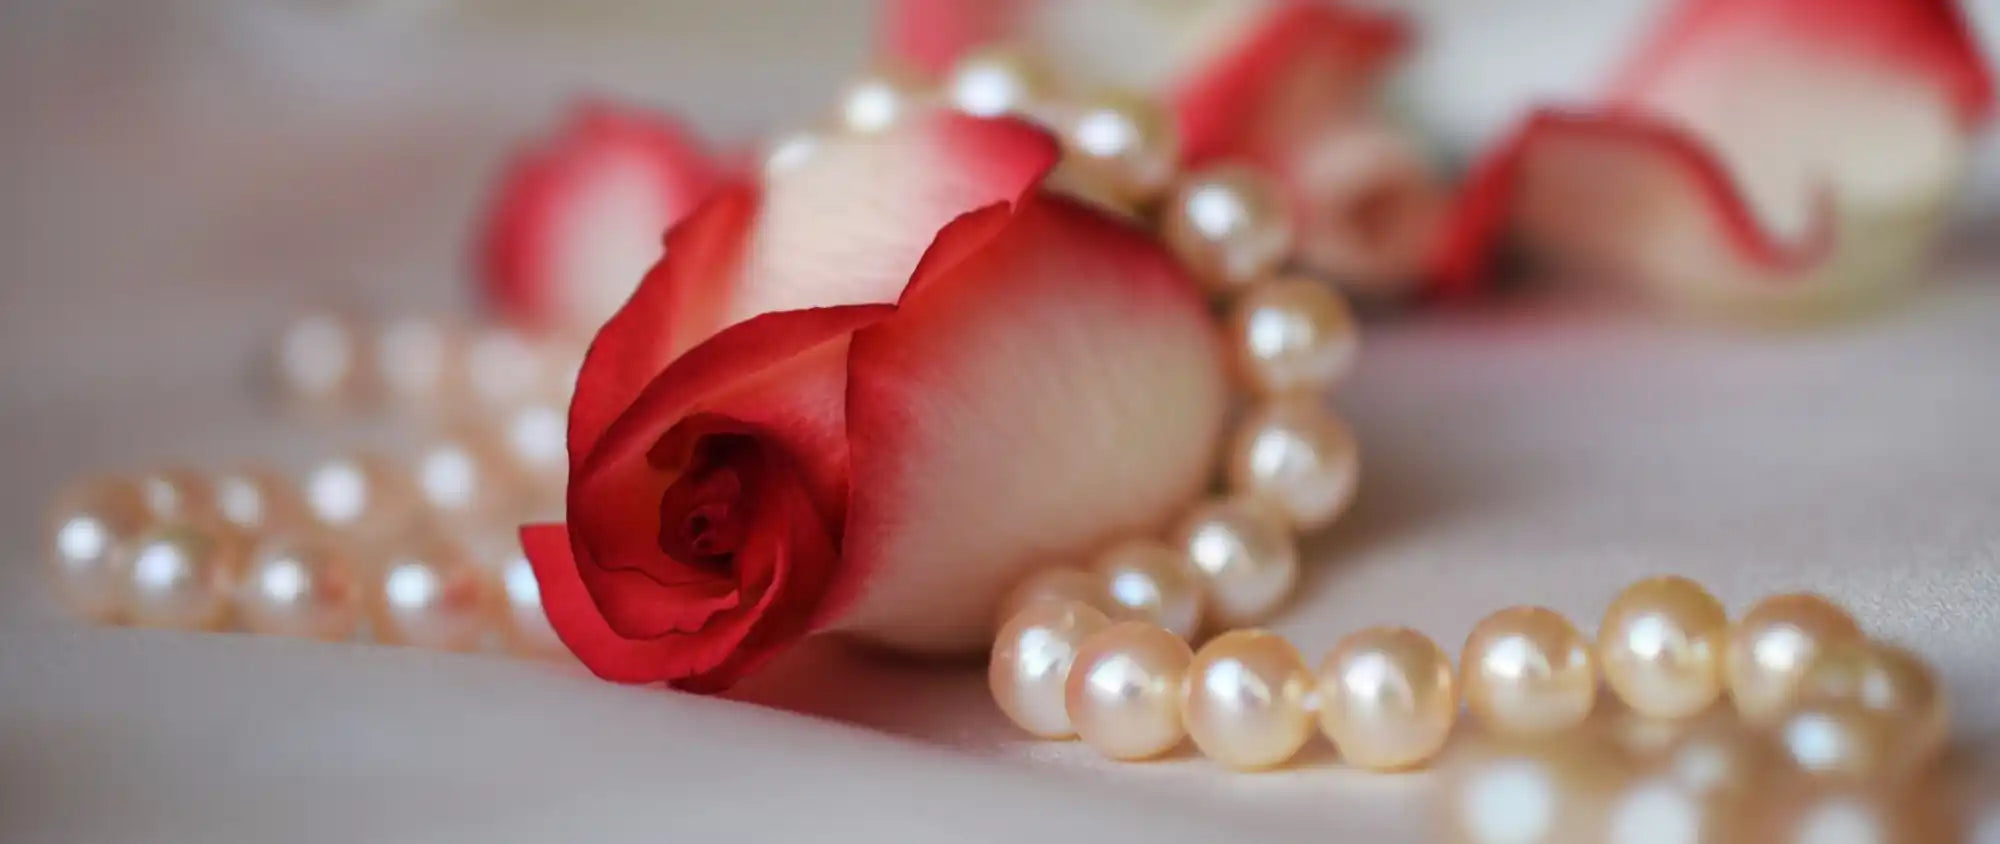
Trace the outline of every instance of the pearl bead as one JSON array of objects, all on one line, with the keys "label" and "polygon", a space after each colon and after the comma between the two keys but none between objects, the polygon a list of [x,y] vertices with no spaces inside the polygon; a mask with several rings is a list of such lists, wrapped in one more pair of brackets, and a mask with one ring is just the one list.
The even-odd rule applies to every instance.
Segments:
[{"label": "pearl bead", "polygon": [[1303,393],[1319,396],[1344,378],[1354,365],[1359,344],[1358,332],[1351,312],[1343,297],[1320,281],[1311,278],[1286,276],[1251,285],[1231,309],[1225,324],[1240,378],[1258,395],[1273,396]]},{"label": "pearl bead", "polygon": [[253,534],[286,531],[302,525],[306,519],[306,507],[301,493],[291,480],[269,468],[252,466],[237,469],[217,476],[214,482],[216,510],[221,520],[239,530]]},{"label": "pearl bead", "polygon": [[945,84],[946,94],[955,109],[975,116],[995,117],[1026,112],[1048,94],[1049,83],[1044,72],[1026,57],[1015,52],[999,49],[986,49],[966,55],[953,68]]},{"label": "pearl bead", "polygon": [[1104,614],[1080,602],[1045,601],[1030,606],[1011,618],[997,634],[988,669],[988,684],[996,702],[1009,719],[1029,733],[1044,738],[1065,738],[1075,734],[1065,700],[1065,683],[1082,642],[1112,624]]},{"label": "pearl bead", "polygon": [[1321,728],[1350,764],[1374,770],[1396,770],[1422,764],[1440,752],[1451,732],[1459,705],[1450,659],[1429,637],[1409,628],[1377,627],[1360,631],[1343,638],[1322,662],[1317,675]]},{"label": "pearl bead", "polygon": [[562,506],[569,464],[567,446],[567,415],[562,407],[537,403],[522,406],[509,411],[503,420],[502,438],[507,460],[525,483],[526,505],[535,510],[553,509]]},{"label": "pearl bead", "polygon": [[238,615],[244,628],[252,633],[337,641],[351,640],[359,626],[362,590],[355,562],[339,547],[323,540],[303,539],[269,543],[257,549],[237,586],[235,598]]},{"label": "pearl bead", "polygon": [[273,374],[278,389],[285,398],[310,405],[325,405],[356,399],[362,388],[365,351],[362,339],[350,320],[331,313],[315,313],[301,316],[285,328],[278,339]]},{"label": "pearl bead", "polygon": [[1066,566],[1047,566],[1033,571],[1014,586],[1002,599],[996,619],[996,624],[1002,625],[1027,608],[1044,602],[1065,603],[1076,602],[1102,609],[1105,603],[1104,582],[1093,573]]},{"label": "pearl bead", "polygon": [[1087,637],[1078,649],[1065,685],[1066,710],[1078,735],[1107,758],[1134,760],[1157,756],[1175,747],[1185,734],[1179,706],[1183,681],[1193,656],[1186,642],[1160,627],[1142,622],[1121,622]]},{"label": "pearl bead", "polygon": [[1296,399],[1268,404],[1251,412],[1240,424],[1231,446],[1226,471],[1231,491],[1254,499],[1282,515],[1298,530],[1315,530],[1331,524],[1352,502],[1359,477],[1359,447],[1346,424],[1312,400]]},{"label": "pearl bead", "polygon": [[213,480],[197,470],[184,467],[170,467],[152,471],[140,476],[137,481],[146,505],[155,520],[163,521],[206,522],[217,517],[217,493]]},{"label": "pearl bead", "polygon": [[506,447],[490,434],[475,428],[466,428],[431,443],[418,452],[413,462],[416,485],[424,506],[432,516],[449,523],[462,525],[514,519],[520,516],[524,482],[506,460]]},{"label": "pearl bead", "polygon": [[418,498],[414,483],[404,468],[378,455],[359,455],[336,458],[322,463],[306,474],[303,491],[309,515],[315,526],[368,544],[391,538],[406,528],[416,513]]},{"label": "pearl bead", "polygon": [[60,602],[81,618],[96,623],[113,623],[122,619],[127,544],[151,523],[151,516],[138,485],[124,479],[100,478],[77,484],[60,494],[51,510],[46,529],[47,563],[52,586]]},{"label": "pearl bead", "polygon": [[490,327],[475,332],[467,341],[464,364],[467,389],[476,406],[483,409],[510,408],[546,397],[557,375],[553,348],[531,340],[506,328]]},{"label": "pearl bead", "polygon": [[1115,94],[1082,106],[1062,121],[1064,140],[1069,155],[1086,180],[1105,186],[1112,194],[1129,202],[1142,202],[1162,194],[1173,178],[1179,159],[1179,142],[1171,118],[1156,104],[1143,98]]},{"label": "pearl bead", "polygon": [[1542,607],[1516,607],[1500,611],[1479,622],[1469,637],[1461,654],[1463,690],[1470,712],[1495,734],[1539,737],[1581,724],[1593,708],[1597,692],[1597,673],[1588,643],[1562,615]]},{"label": "pearl bead", "polygon": [[136,626],[204,630],[220,627],[226,618],[233,579],[242,566],[244,547],[239,538],[223,529],[178,523],[158,527],[135,541],[126,571],[130,621]]},{"label": "pearl bead", "polygon": [[1218,621],[1235,627],[1269,617],[1290,595],[1297,578],[1299,561],[1293,539],[1280,519],[1257,505],[1238,499],[1222,499],[1203,504],[1182,521],[1176,533],[1176,544],[1183,549],[1205,585],[1210,607]]},{"label": "pearl bead", "polygon": [[1783,716],[1775,733],[1784,752],[1800,769],[1814,774],[1839,779],[1872,780],[1902,776],[1933,760],[1909,740],[1906,726],[1887,713],[1867,710],[1855,702],[1803,705]]},{"label": "pearl bead", "polygon": [[843,130],[859,134],[871,134],[886,131],[922,106],[923,93],[916,81],[901,73],[883,71],[870,74],[851,82],[840,94],[837,101],[837,123]]},{"label": "pearl bead", "polygon": [[443,650],[468,651],[478,647],[488,622],[488,604],[481,573],[462,544],[435,537],[398,550],[388,557],[377,582],[373,606],[376,637],[383,642]]},{"label": "pearl bead", "polygon": [[763,171],[767,178],[796,169],[817,154],[824,142],[818,134],[808,131],[797,131],[783,136],[771,142],[764,148]]},{"label": "pearl bead", "polygon": [[1180,551],[1158,540],[1134,538],[1119,543],[1106,550],[1097,560],[1093,569],[1106,598],[1105,607],[1116,619],[1145,621],[1159,625],[1183,638],[1190,638],[1199,632],[1203,609],[1203,599],[1201,585],[1188,560]]},{"label": "pearl bead", "polygon": [[542,606],[539,585],[532,566],[515,536],[494,537],[487,543],[480,561],[489,579],[488,592],[498,599],[499,625],[508,650],[521,656],[543,658],[561,657],[569,652],[553,629]]},{"label": "pearl bead", "polygon": [[1252,283],[1277,266],[1291,252],[1294,230],[1280,189],[1258,170],[1238,165],[1222,165],[1191,175],[1180,183],[1163,215],[1162,226],[1166,242],[1213,292],[1231,292]]},{"label": "pearl bead", "polygon": [[1949,707],[1947,697],[1931,668],[1921,658],[1901,648],[1878,642],[1839,642],[1823,648],[1800,678],[1791,698],[1797,706],[1813,706],[1852,704],[1868,712],[1879,713],[1900,725],[1911,752],[1920,757],[1934,756],[1941,750],[1949,730]]},{"label": "pearl bead", "polygon": [[1296,649],[1281,636],[1258,630],[1237,630],[1221,635],[1200,648],[1188,669],[1182,711],[1187,733],[1207,756],[1231,768],[1256,769],[1282,764],[1296,754],[1313,733],[1313,718],[1305,703],[1314,686],[1312,675]]},{"label": "pearl bead", "polygon": [[430,407],[448,404],[463,392],[466,361],[463,332],[455,326],[421,316],[403,316],[382,324],[375,342],[375,379],[390,400],[404,405]]},{"label": "pearl bead", "polygon": [[1613,601],[1599,628],[1597,654],[1609,687],[1633,710],[1654,718],[1683,718],[1706,710],[1722,692],[1721,662],[1728,635],[1728,619],[1721,603],[1691,579],[1670,576],[1645,579],[1627,588]]},{"label": "pearl bead", "polygon": [[1859,643],[1864,637],[1857,623],[1843,610],[1821,596],[1803,593],[1772,596],[1752,607],[1732,628],[1724,662],[1725,676],[1737,713],[1752,723],[1768,723],[1785,709],[1799,679],[1822,650],[1838,643]]}]

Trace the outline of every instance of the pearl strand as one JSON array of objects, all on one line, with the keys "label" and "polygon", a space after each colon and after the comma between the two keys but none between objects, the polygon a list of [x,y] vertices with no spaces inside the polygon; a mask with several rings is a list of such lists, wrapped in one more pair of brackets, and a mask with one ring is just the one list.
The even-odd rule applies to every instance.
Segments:
[{"label": "pearl strand", "polygon": [[374,400],[441,419],[443,430],[403,461],[368,452],[333,457],[316,463],[295,482],[264,466],[242,466],[212,476],[177,466],[130,478],[94,478],[59,496],[49,523],[48,564],[57,595],[77,614],[96,623],[244,632],[346,642],[365,635],[382,642],[460,651],[491,645],[522,655],[553,656],[565,653],[543,615],[532,570],[506,527],[559,505],[566,458],[558,374],[575,368],[567,350],[495,327],[472,330],[409,315],[373,327],[325,313],[300,318],[282,334],[271,364],[285,398],[321,408],[353,407]]},{"label": "pearl strand", "polygon": [[1765,598],[1732,626],[1707,590],[1682,577],[1660,577],[1633,583],[1614,600],[1593,643],[1556,612],[1535,606],[1503,609],[1478,622],[1462,649],[1458,671],[1434,641],[1408,628],[1373,627],[1341,639],[1312,673],[1294,646],[1272,633],[1248,629],[1228,632],[1193,650],[1170,630],[1140,621],[1113,623],[1087,603],[1047,601],[1026,608],[1004,627],[994,646],[988,677],[999,708],[1024,729],[1045,739],[1077,736],[1111,759],[1145,759],[1168,752],[1188,737],[1202,754],[1234,769],[1255,770],[1284,764],[1311,739],[1311,720],[1353,766],[1388,771],[1422,765],[1443,750],[1461,708],[1490,734],[1512,738],[1548,738],[1582,726],[1598,702],[1600,679],[1629,711],[1658,723],[1690,719],[1729,695],[1741,720],[1766,725],[1777,747],[1799,770],[1853,780],[1905,777],[1936,762],[1948,732],[1948,705],[1931,669],[1908,651],[1865,639],[1848,614],[1819,596],[1799,593]]},{"label": "pearl strand", "polygon": [[[1215,300],[1232,370],[1247,399],[1218,476],[1225,496],[1194,504],[1164,537],[1117,538],[1082,565],[1054,565],[1033,572],[1003,598],[990,682],[1003,709],[1029,732],[1055,738],[1082,731],[1110,755],[1128,759],[1153,755],[1180,741],[1183,726],[1165,701],[1186,672],[1203,668],[1185,644],[1208,626],[1233,627],[1268,619],[1289,598],[1299,575],[1295,531],[1322,529],[1344,512],[1355,492],[1360,457],[1352,431],[1320,399],[1351,370],[1358,345],[1356,325],[1344,299],[1325,283],[1282,273],[1297,232],[1281,190],[1257,169],[1226,163],[1178,174],[1179,143],[1167,114],[1145,99],[1113,93],[1085,99],[1057,98],[1035,64],[1007,50],[983,50],[964,58],[935,90],[903,73],[879,72],[852,82],[834,109],[831,132],[876,133],[918,109],[944,107],[983,117],[1013,115],[1041,123],[1061,140],[1065,154],[1048,183],[1053,188],[1155,228],[1163,244]],[[1283,761],[1310,733],[1310,712],[1289,709],[1283,729],[1261,732],[1239,729],[1245,699],[1224,700],[1221,691],[1187,726],[1249,767]],[[1280,639],[1247,634],[1223,639],[1242,642],[1269,676],[1243,674],[1239,683],[1291,689],[1296,703],[1311,697],[1309,675]],[[798,133],[767,150],[766,172],[779,172],[811,155],[818,144],[811,133]],[[1093,697],[1118,713],[1097,710],[1073,724],[1062,697]],[[1098,660],[1071,645],[1098,632],[1115,637]],[[1351,722],[1366,723],[1373,716],[1360,706]]]}]

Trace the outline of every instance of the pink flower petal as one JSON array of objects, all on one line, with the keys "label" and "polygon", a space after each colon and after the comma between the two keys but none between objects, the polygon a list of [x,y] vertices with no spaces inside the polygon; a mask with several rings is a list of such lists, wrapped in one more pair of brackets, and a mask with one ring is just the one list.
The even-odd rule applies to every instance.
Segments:
[{"label": "pink flower petal", "polygon": [[1537,115],[1488,156],[1469,182],[1437,261],[1442,292],[1468,292],[1484,278],[1500,237],[1511,232],[1556,262],[1629,277],[1667,298],[1696,306],[1795,312],[1853,307],[1912,281],[1959,181],[1969,145],[1968,133],[1990,110],[1992,84],[1952,4],[1943,0],[1692,0],[1679,8],[1597,109]]},{"label": "pink flower petal", "polygon": [[645,271],[659,257],[662,234],[715,186],[720,169],[670,117],[589,101],[577,107],[562,130],[516,160],[500,182],[481,235],[481,278],[491,301],[507,320],[523,328],[584,332],[596,328],[628,297]]},{"label": "pink flower petal", "polygon": [[[996,601],[1028,565],[1075,557],[1121,534],[1154,531],[1205,487],[1228,396],[1215,328],[1201,295],[1179,266],[1150,237],[1067,200],[1046,197],[1024,205],[1006,228],[975,251],[939,243],[962,257],[910,288],[896,317],[856,333],[851,350],[848,411],[853,481],[845,548],[848,565],[870,579],[868,587],[839,626],[908,648],[947,652],[975,647],[989,632]],[[970,231],[990,224],[975,217],[963,222]]]}]

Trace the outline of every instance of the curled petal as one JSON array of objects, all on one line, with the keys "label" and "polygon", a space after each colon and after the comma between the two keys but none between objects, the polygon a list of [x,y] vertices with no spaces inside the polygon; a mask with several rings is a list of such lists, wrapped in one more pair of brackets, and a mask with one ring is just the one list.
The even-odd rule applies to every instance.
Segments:
[{"label": "curled petal", "polygon": [[1156,530],[1204,486],[1227,403],[1218,338],[1201,296],[1183,270],[1146,235],[1067,200],[1047,196],[1025,204],[996,236],[976,214],[963,221],[957,236],[986,241],[981,250],[939,241],[962,256],[909,289],[896,317],[857,332],[850,352],[848,421],[853,483],[846,536],[846,563],[871,581],[839,626],[908,648],[947,652],[978,646],[1004,588],[1035,562],[1070,557],[1118,535]]},{"label": "curled petal", "polygon": [[1569,112],[1542,111],[1491,153],[1469,182],[1437,260],[1443,291],[1464,293],[1484,278],[1502,234],[1515,233],[1538,255],[1636,279],[1666,298],[1701,306],[1812,312],[1855,306],[1907,284],[1933,238],[1965,165],[1969,131],[1990,109],[1991,84],[1951,3],[1940,0],[1690,0],[1671,17],[1599,107]]},{"label": "curled petal", "polygon": [[559,133],[520,155],[504,173],[481,230],[480,277],[491,302],[509,322],[527,329],[585,332],[594,329],[626,299],[648,267],[659,257],[663,232],[698,203],[719,180],[720,169],[678,124],[668,117],[596,102],[579,104]]},{"label": "curled petal", "polygon": [[[889,314],[892,306],[854,306],[765,314],[730,328],[677,359],[630,404],[581,462],[572,466],[568,495],[572,541],[594,565],[583,566],[582,579],[610,627],[625,636],[643,637],[701,628],[740,606],[745,578],[778,574],[757,569],[786,553],[785,546],[758,546],[790,533],[816,528],[831,546],[844,518],[848,452],[844,436],[846,352],[850,333]],[[666,554],[657,539],[663,533],[661,502],[684,468],[657,450],[671,437],[716,433],[717,424],[704,422],[702,431],[684,431],[683,424],[699,417],[724,420],[729,431],[754,442],[745,458],[743,506],[752,508],[749,545],[736,555],[736,580],[720,577],[695,562]],[[796,496],[805,506],[765,507],[770,500]],[[815,564],[832,569],[831,560]]]}]

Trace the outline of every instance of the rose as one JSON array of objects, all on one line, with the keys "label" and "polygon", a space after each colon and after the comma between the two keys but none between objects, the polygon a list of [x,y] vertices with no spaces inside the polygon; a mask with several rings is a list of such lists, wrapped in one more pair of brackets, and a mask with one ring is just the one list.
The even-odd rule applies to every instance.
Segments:
[{"label": "rose", "polygon": [[1212,0],[1167,4],[1143,0],[890,0],[883,6],[884,52],[891,61],[940,78],[978,49],[1004,45],[1043,69],[1060,96],[1088,95],[1106,87],[1134,91],[1166,106],[1176,119],[1184,164],[1194,168],[1219,159],[1254,162],[1286,189],[1299,222],[1297,261],[1360,294],[1389,294],[1409,289],[1423,271],[1448,199],[1432,167],[1407,136],[1375,114],[1374,94],[1386,70],[1404,51],[1410,38],[1401,18],[1327,3],[1298,0]]},{"label": "rose", "polygon": [[667,116],[601,102],[586,102],[576,107],[562,127],[515,157],[500,175],[479,235],[479,274],[486,296],[503,318],[520,329],[581,333],[595,330],[630,294],[636,282],[660,255],[660,233],[689,211],[719,183],[721,170],[677,123]]},{"label": "rose", "polygon": [[668,235],[666,255],[591,344],[571,407],[567,524],[529,526],[521,532],[555,630],[584,663],[604,678],[708,691],[724,688],[809,632],[838,628],[910,650],[951,653],[983,647],[1000,594],[1030,565],[1082,554],[1119,535],[1157,530],[1205,486],[1227,399],[1216,330],[1193,283],[1145,232],[1037,188],[1058,155],[1048,137],[1024,124],[927,113],[880,135],[826,138],[807,158],[752,185],[726,186]]},{"label": "rose", "polygon": [[1991,113],[1993,85],[1973,39],[1951,0],[1689,0],[1666,18],[1598,105],[1579,109],[1540,109],[1491,150],[1468,181],[1436,264],[1447,290],[1468,291],[1485,281],[1505,234],[1548,265],[1628,278],[1666,301],[1695,308],[1786,318],[1845,310],[1873,302],[1923,276],[1916,267],[1934,238],[1963,172],[1971,138]]}]

